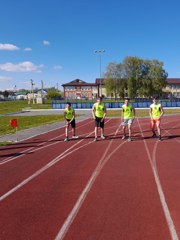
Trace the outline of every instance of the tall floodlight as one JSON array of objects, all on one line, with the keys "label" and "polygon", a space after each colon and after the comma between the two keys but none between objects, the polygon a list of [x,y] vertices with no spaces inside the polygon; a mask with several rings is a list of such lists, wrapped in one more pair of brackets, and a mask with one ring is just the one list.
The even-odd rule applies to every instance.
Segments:
[{"label": "tall floodlight", "polygon": [[101,56],[103,52],[104,54],[105,50],[95,50],[94,52],[98,54],[99,54],[99,66],[100,76],[99,91],[99,95],[102,96],[102,81],[101,66]]}]

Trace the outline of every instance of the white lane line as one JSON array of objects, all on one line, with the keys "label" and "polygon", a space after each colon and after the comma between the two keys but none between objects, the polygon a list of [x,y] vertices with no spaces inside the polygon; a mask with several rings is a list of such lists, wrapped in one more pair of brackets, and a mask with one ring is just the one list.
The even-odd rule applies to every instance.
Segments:
[{"label": "white lane line", "polygon": [[[80,149],[94,142],[89,142],[85,144],[80,146],[79,147],[74,149],[65,154],[65,152],[67,152],[67,150],[66,150],[62,153],[47,164],[43,167],[41,168],[29,177],[24,180],[15,187],[11,189],[11,190],[4,194],[0,197],[0,201],[4,200],[6,198],[10,195],[15,192],[20,188],[29,182],[36,177],[42,173],[46,170],[48,169],[67,156]],[[85,139],[80,140],[82,141]],[[72,148],[74,146],[73,144]],[[91,132],[90,134],[92,134]]]},{"label": "white lane line", "polygon": [[[47,164],[43,167],[41,168],[29,177],[24,180],[15,187],[10,190],[6,193],[1,196],[0,198],[0,202],[6,198],[10,195],[15,192],[20,188],[39,175],[43,172],[48,169],[55,164],[67,156],[80,149],[94,142],[92,141],[91,141],[85,144],[80,146],[81,147],[76,148],[71,151],[70,151],[69,150],[73,148],[76,145],[82,142],[85,139],[82,139],[75,144],[69,148],[67,149],[62,153]],[[88,138],[94,131],[90,133],[89,134],[86,138]],[[68,151],[69,151],[70,152],[66,152]],[[110,119],[109,120],[110,122]]]},{"label": "white lane line", "polygon": [[[56,139],[64,135],[64,133],[60,135],[52,138],[48,140],[46,141],[48,142],[38,144],[37,146],[29,148],[24,150],[19,153],[21,155],[14,157],[10,157],[5,159],[0,162],[0,165],[2,165],[9,162],[21,157],[25,155],[34,149],[34,152],[38,151],[44,148],[49,147],[53,145],[59,144],[59,142],[52,143],[45,145],[46,143]],[[79,128],[83,127],[88,124],[90,123],[86,123],[80,126],[79,127]],[[42,147],[37,149],[38,146],[42,146]],[[84,135],[83,133],[82,135]]]},{"label": "white lane line", "polygon": [[[114,149],[110,154],[106,156],[107,153],[111,146],[113,142],[113,138],[109,143],[108,146],[105,151],[98,164],[92,174],[89,180],[84,189],[80,195],[73,208],[66,219],[58,233],[55,238],[55,240],[62,240],[65,236],[71,225],[74,220],[87,196],[93,185],[96,179],[100,173],[102,169],[107,162],[111,157],[119,148],[124,145],[126,141],[123,142]],[[120,126],[119,126],[114,135],[115,136],[116,136],[119,130]]]},{"label": "white lane line", "polygon": [[[168,227],[171,237],[172,240],[177,240],[179,239],[173,222],[168,206],[166,202],[165,196],[163,191],[162,188],[160,180],[158,176],[158,174],[155,166],[154,166],[152,158],[151,158],[149,150],[145,139],[143,140],[144,144],[147,154],[152,170],[156,184],[162,207],[162,208],[164,212]],[[138,119],[138,122],[139,128],[143,137],[144,137],[144,135],[140,124]]]}]

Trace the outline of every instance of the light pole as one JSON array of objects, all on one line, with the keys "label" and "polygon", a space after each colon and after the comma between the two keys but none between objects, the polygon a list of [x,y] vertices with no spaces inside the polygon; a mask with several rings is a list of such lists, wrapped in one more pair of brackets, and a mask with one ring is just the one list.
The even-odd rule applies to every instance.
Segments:
[{"label": "light pole", "polygon": [[99,63],[100,77],[100,82],[99,95],[102,96],[102,81],[101,77],[102,79],[101,72],[101,54],[105,52],[105,50],[95,50],[94,53],[98,53],[99,55]]},{"label": "light pole", "polygon": [[29,101],[28,103],[31,104],[31,95],[32,93],[32,97],[33,105],[35,103],[34,100],[34,87],[33,87],[35,84],[33,80],[32,79],[30,80],[31,86],[30,94]]}]

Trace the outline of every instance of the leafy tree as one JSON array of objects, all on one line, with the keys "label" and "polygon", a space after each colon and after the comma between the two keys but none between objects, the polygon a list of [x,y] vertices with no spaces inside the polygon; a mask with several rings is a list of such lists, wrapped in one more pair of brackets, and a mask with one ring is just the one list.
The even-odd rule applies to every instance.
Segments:
[{"label": "leafy tree", "polygon": [[6,89],[3,94],[3,95],[6,99],[7,97],[8,99],[9,93]]},{"label": "leafy tree", "polygon": [[47,94],[46,98],[47,96],[47,99],[58,98],[58,97],[62,97],[62,93],[57,90],[58,89],[52,88],[48,90]]},{"label": "leafy tree", "polygon": [[118,95],[124,97],[124,91],[126,86],[125,82],[122,78],[123,74],[123,68],[122,64],[118,64],[111,62],[107,67],[107,71],[105,75],[105,85],[107,93],[107,95],[110,95],[115,97],[115,99],[116,99]]},{"label": "leafy tree", "polygon": [[123,61],[123,63],[115,64],[117,63],[110,63],[107,67],[107,71],[105,75],[106,79],[105,84],[108,96],[110,94],[115,96],[115,98],[118,93],[123,98],[126,94],[132,98],[139,96],[144,97],[149,97],[155,94],[160,96],[162,94],[162,90],[166,85],[166,81],[168,74],[163,68],[163,62],[156,60],[149,60],[143,59],[136,57],[126,57]]}]

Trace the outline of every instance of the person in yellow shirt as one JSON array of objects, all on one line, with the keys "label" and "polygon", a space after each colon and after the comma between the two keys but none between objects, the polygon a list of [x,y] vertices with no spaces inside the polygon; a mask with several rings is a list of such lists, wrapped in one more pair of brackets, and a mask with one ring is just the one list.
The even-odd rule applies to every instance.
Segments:
[{"label": "person in yellow shirt", "polygon": [[125,98],[125,101],[123,106],[122,107],[122,113],[121,124],[123,127],[123,134],[122,139],[123,141],[126,137],[126,126],[128,126],[128,128],[129,136],[128,141],[132,141],[131,134],[132,130],[131,129],[133,121],[135,117],[135,109],[133,107],[129,102],[130,99],[129,98]]},{"label": "person in yellow shirt", "polygon": [[72,137],[73,139],[77,139],[79,137],[75,135],[76,122],[75,121],[75,110],[71,107],[71,103],[69,102],[68,101],[65,109],[64,112],[64,118],[66,123],[65,128],[65,136],[66,136],[64,140],[65,142],[69,141],[68,134],[69,136],[69,127],[71,124],[73,136]]},{"label": "person in yellow shirt", "polygon": [[107,113],[105,104],[103,103],[102,102],[102,97],[98,97],[96,104],[95,102],[92,108],[92,114],[95,121],[95,137],[94,141],[97,141],[98,139],[98,127],[100,127],[101,131],[101,139],[105,139],[104,132],[104,126],[105,118]]},{"label": "person in yellow shirt", "polygon": [[151,129],[153,134],[152,137],[156,137],[155,126],[157,127],[157,131],[159,136],[158,137],[160,142],[162,140],[161,135],[161,127],[160,129],[161,117],[163,116],[164,112],[163,108],[159,102],[158,104],[158,101],[156,97],[153,98],[153,103],[151,104],[149,109],[149,113],[151,120]]}]

